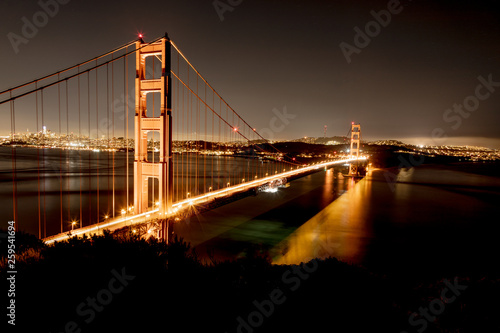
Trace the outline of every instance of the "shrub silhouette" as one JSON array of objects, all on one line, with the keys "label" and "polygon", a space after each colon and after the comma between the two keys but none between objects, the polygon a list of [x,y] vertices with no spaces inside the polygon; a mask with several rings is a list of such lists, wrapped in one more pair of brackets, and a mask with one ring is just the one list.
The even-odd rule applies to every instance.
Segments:
[{"label": "shrub silhouette", "polygon": [[[405,280],[377,273],[330,258],[308,263],[316,268],[314,272],[300,277],[298,270],[305,272],[302,265],[272,265],[266,252],[257,246],[246,250],[246,257],[204,265],[183,239],[175,238],[170,244],[154,239],[145,240],[135,236],[116,237],[106,231],[103,235],[71,239],[48,246],[27,235],[21,236],[24,252],[33,251],[39,254],[19,263],[16,281],[16,329],[20,331],[62,332],[69,321],[74,321],[83,332],[118,331],[122,332],[153,331],[193,332],[200,331],[236,332],[241,319],[247,321],[250,314],[257,312],[256,304],[268,304],[271,292],[279,289],[286,300],[281,304],[274,306],[272,315],[264,317],[260,326],[251,329],[255,332],[313,332],[328,327],[333,331],[344,332],[384,331],[395,332],[415,330],[408,323],[409,315],[440,295],[443,285],[443,278],[454,280],[450,275],[437,280]],[[473,331],[479,327],[484,331],[498,331],[499,323],[491,319],[500,309],[495,301],[500,294],[500,280],[497,275],[487,277],[461,278],[469,287],[455,303],[446,306],[446,311],[427,327],[426,332]],[[102,306],[102,311],[97,311],[94,319],[89,322],[75,311],[81,303],[97,297],[101,291],[109,287],[110,280],[123,270],[133,278],[121,292],[113,295],[112,301]],[[6,282],[6,272],[2,269],[1,279]],[[295,283],[290,283],[290,277],[295,277]]]}]

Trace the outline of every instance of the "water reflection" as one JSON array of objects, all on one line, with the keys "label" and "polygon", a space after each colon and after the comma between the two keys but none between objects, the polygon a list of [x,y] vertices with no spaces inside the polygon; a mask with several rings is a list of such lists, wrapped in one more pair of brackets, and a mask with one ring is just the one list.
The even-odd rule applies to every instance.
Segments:
[{"label": "water reflection", "polygon": [[387,177],[387,170],[374,170],[354,186],[351,179],[342,180],[349,190],[299,227],[289,236],[271,250],[274,264],[296,264],[315,258],[335,257],[343,261],[360,264],[366,267],[395,270],[410,269],[415,273],[427,270],[454,270],[469,267],[485,269],[496,262],[500,247],[497,237],[500,227],[496,222],[500,217],[498,206],[500,198],[500,178],[445,169],[436,166],[394,171],[391,177]]},{"label": "water reflection", "polygon": [[[18,147],[16,151],[16,180],[17,218],[18,226],[24,231],[43,237],[70,230],[72,221],[77,220],[83,227],[104,220],[104,216],[120,216],[121,210],[133,206],[133,154],[71,150],[41,149]],[[174,184],[173,202],[225,187],[227,183],[237,184],[253,177],[263,177],[265,173],[274,174],[282,164],[271,161],[266,163],[255,159],[250,159],[227,156],[200,156],[196,154],[174,154],[173,168]],[[0,147],[0,200],[5,208],[0,213],[0,217],[5,221],[13,219],[14,214],[12,174],[12,147]],[[158,185],[150,188],[150,206],[158,199]]]},{"label": "water reflection", "polygon": [[295,264],[307,261],[313,258],[326,258],[332,256],[348,261],[356,257],[356,261],[361,261],[365,251],[366,239],[372,237],[371,227],[367,222],[367,211],[366,206],[369,202],[371,194],[371,182],[364,179],[356,183],[354,179],[348,178],[343,181],[347,182],[348,190],[345,194],[333,202],[312,218],[297,229],[293,234],[278,245],[273,252],[277,254],[272,261],[276,264]]}]

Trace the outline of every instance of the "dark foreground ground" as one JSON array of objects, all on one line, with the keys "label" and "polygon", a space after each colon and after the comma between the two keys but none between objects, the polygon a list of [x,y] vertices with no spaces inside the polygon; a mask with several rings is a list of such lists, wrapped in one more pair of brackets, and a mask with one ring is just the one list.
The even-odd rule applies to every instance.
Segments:
[{"label": "dark foreground ground", "polygon": [[[34,236],[18,233],[16,239],[18,258],[15,285],[15,326],[7,324],[8,304],[4,300],[2,324],[8,331],[31,332],[301,332],[499,332],[500,275],[494,267],[487,274],[463,273],[456,275],[439,271],[439,267],[417,277],[400,271],[396,274],[370,271],[340,262],[333,258],[321,261],[313,259],[307,263],[295,266],[272,266],[264,253],[254,248],[246,258],[235,261],[202,265],[182,240],[167,244],[130,238],[114,238],[110,235],[81,240],[74,239],[48,247],[41,244]],[[2,241],[2,294],[6,294],[9,289],[5,264],[6,244]]]}]

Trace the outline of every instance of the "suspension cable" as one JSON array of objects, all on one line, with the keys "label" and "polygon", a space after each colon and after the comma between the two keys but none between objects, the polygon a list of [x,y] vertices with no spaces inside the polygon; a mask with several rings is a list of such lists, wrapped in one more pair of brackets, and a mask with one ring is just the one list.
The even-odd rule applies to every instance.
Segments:
[{"label": "suspension cable", "polygon": [[[156,42],[162,38],[159,38],[151,42],[144,44],[136,50],[131,51],[124,54],[116,58],[107,61],[97,65],[97,60],[100,58],[95,58],[86,62],[89,63],[95,61],[96,65],[92,67],[80,72],[66,77],[62,79],[56,81],[21,94],[2,101],[0,101],[0,105],[4,103],[8,102],[33,93],[39,90],[42,90],[60,83],[63,81],[68,80],[81,75],[97,69],[117,60],[136,52],[138,50]],[[38,80],[32,82],[38,82]],[[6,90],[9,91],[11,90]]]},{"label": "suspension cable", "polygon": [[197,74],[205,83],[227,106],[233,113],[237,115],[237,117],[255,133],[259,137],[270,145],[276,150],[281,153],[283,153],[280,151],[271,144],[270,144],[268,140],[261,135],[242,118],[225,100],[226,99],[222,98],[219,94],[208,82],[201,74],[191,63],[187,58],[172,40],[169,40],[171,44],[182,57],[186,62]]},{"label": "suspension cable", "polygon": [[48,75],[42,77],[22,84],[12,88],[10,88],[0,92],[0,95],[5,94],[3,93],[11,92],[20,88],[33,84],[37,82],[42,81],[57,75],[58,76],[63,73],[82,66],[114,53],[123,49],[135,43],[138,40],[134,40],[105,53],[89,60],[83,62],[76,65],[71,66],[67,68]]}]

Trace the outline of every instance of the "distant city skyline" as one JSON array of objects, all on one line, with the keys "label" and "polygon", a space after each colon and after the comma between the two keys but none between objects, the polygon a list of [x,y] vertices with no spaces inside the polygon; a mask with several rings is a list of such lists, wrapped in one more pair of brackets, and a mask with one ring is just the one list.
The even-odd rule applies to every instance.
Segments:
[{"label": "distant city skyline", "polygon": [[[377,137],[372,137],[362,138],[363,141],[394,140],[403,142],[407,144],[433,146],[447,145],[456,146],[474,146],[500,150],[500,139],[483,137],[448,137],[444,139],[434,139],[427,137]],[[320,138],[324,135],[305,135],[307,136],[284,138],[278,137],[273,139],[272,141],[287,141],[296,140],[305,137],[311,137]],[[344,134],[340,134],[328,133],[326,138],[335,137],[341,137],[346,135]],[[36,133],[28,128],[24,131],[16,131],[16,133],[21,133],[25,132]],[[1,137],[9,137],[10,133],[4,133]],[[124,136],[121,134],[119,135],[115,135],[116,138]],[[71,131],[68,133],[77,135],[77,133]],[[100,137],[105,136],[103,133]],[[60,133],[65,135],[65,132]],[[84,137],[85,133],[81,135]],[[47,130],[51,130],[49,127]]]},{"label": "distant city skyline", "polygon": [[[37,146],[36,145],[40,144],[39,139],[45,137],[46,145],[54,145],[54,147],[75,147],[76,150],[83,146],[106,145],[109,143],[111,148],[116,147],[125,147],[126,137],[119,135],[113,137],[104,135],[97,137],[90,137],[84,133],[80,137],[76,132],[62,133],[54,132],[49,128],[44,126],[37,132],[33,132],[28,130],[15,133],[14,140]],[[483,138],[478,140],[478,145],[472,143],[478,138],[452,138],[443,144],[439,144],[432,140],[426,144],[426,138],[416,138],[407,140],[389,139],[368,139],[362,138],[362,142],[379,145],[403,145],[409,147],[425,148],[429,147],[440,147],[440,149],[467,149],[467,146],[472,151],[479,149],[496,150],[495,155],[500,155],[500,149],[492,148],[479,144],[489,139]],[[350,136],[339,136],[307,136],[299,138],[268,141],[272,143],[301,142],[323,145],[349,145]],[[246,141],[241,139],[234,141],[228,141],[220,142],[211,140],[211,138],[200,138],[195,139],[177,139],[172,141],[176,143],[200,141],[241,146],[246,146]],[[12,135],[0,136],[0,144],[10,142]],[[134,146],[134,138],[128,137],[128,144],[132,149]],[[264,140],[251,140],[251,144],[258,142]],[[155,138],[155,144],[159,144],[158,138]],[[152,138],[151,136],[148,140],[148,146]],[[448,141],[454,141],[458,143],[454,144]]]}]

